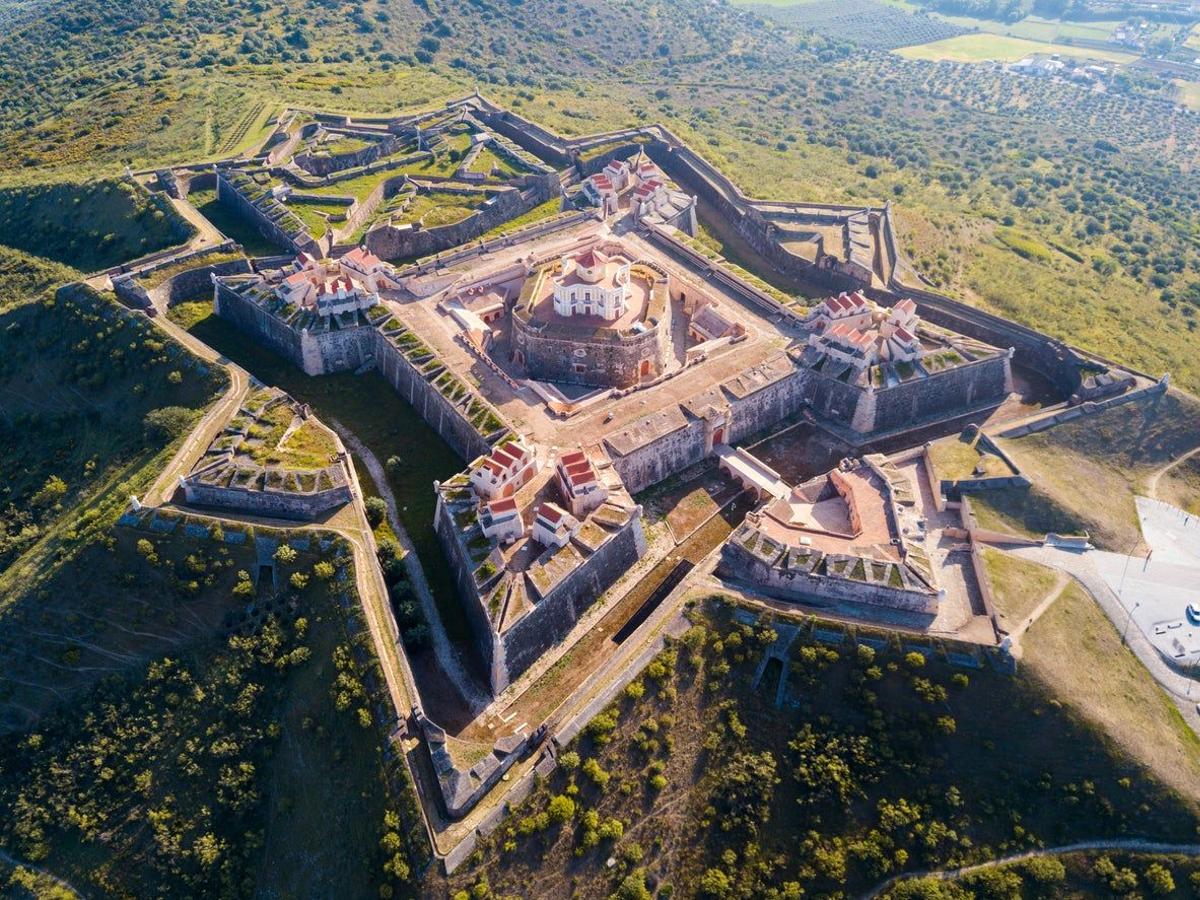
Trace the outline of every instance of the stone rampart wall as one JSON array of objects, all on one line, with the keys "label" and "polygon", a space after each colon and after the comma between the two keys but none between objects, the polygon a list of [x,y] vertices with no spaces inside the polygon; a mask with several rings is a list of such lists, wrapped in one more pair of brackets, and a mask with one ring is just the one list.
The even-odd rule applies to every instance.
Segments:
[{"label": "stone rampart wall", "polygon": [[451,570],[454,574],[458,597],[467,618],[476,652],[489,676],[489,681],[494,693],[498,693],[504,686],[502,651],[489,614],[480,595],[473,576],[476,565],[470,560],[464,547],[457,537],[457,527],[452,514],[439,495],[434,525]]},{"label": "stone rampart wall", "polygon": [[250,490],[233,487],[223,487],[188,481],[184,487],[185,495],[189,504],[293,520],[312,521],[327,512],[346,504],[352,499],[349,484],[327,490],[308,494],[266,490]]},{"label": "stone rampart wall", "polygon": [[619,577],[632,568],[645,552],[646,544],[639,512],[594,554],[585,558],[577,568],[537,603],[535,607],[502,636],[503,658],[509,682],[516,679],[553,646],[564,640],[582,616]]},{"label": "stone rampart wall", "polygon": [[870,430],[889,431],[937,417],[977,408],[991,401],[998,403],[1007,395],[1009,380],[1009,362],[1006,352],[975,361],[936,373],[927,379],[914,379],[889,388],[875,389],[875,411]]},{"label": "stone rampart wall", "polygon": [[[297,166],[316,176],[321,177],[348,169],[366,166],[383,157],[398,151],[403,146],[403,140],[399,137],[394,136],[349,153],[340,153],[332,152],[324,154],[308,152],[299,154],[293,159]],[[336,142],[330,146],[336,148]]]},{"label": "stone rampart wall", "polygon": [[[550,333],[539,332],[517,315],[512,316],[514,347],[525,354],[525,367],[534,378],[601,387],[628,387],[639,383],[642,361],[650,362],[650,374],[655,377],[662,369],[662,336],[670,333],[669,321],[644,332],[623,334],[619,338],[587,340],[551,328]],[[585,367],[583,371],[576,371],[577,364]]]},{"label": "stone rampart wall", "polygon": [[705,440],[705,426],[702,420],[690,420],[687,426],[662,437],[625,455],[611,454],[613,466],[620,475],[629,493],[637,493],[703,459],[708,451]]},{"label": "stone rampart wall", "polygon": [[717,570],[719,574],[753,586],[764,593],[785,600],[792,600],[818,605],[848,604],[859,607],[879,607],[911,613],[925,620],[932,620],[937,614],[938,596],[891,588],[884,585],[810,575],[800,571],[785,570],[771,566],[744,548],[735,540],[729,540],[722,548]]},{"label": "stone rampart wall", "polygon": [[240,330],[252,336],[300,368],[304,368],[300,337],[296,331],[257,305],[244,298],[226,286],[218,283],[215,294],[215,312]]},{"label": "stone rampart wall", "polygon": [[229,183],[222,173],[218,173],[217,189],[218,199],[222,204],[228,206],[252,224],[263,237],[282,247],[289,247],[298,253],[304,251],[319,257],[324,255],[317,243],[307,232],[302,231],[294,238],[287,233]]},{"label": "stone rampart wall", "polygon": [[364,240],[369,251],[384,259],[402,259],[423,257],[464,244],[524,213],[552,197],[544,179],[529,190],[521,191],[514,189],[500,192],[491,205],[474,213],[457,223],[425,229],[416,227],[400,228],[390,225],[382,225],[368,232]]}]

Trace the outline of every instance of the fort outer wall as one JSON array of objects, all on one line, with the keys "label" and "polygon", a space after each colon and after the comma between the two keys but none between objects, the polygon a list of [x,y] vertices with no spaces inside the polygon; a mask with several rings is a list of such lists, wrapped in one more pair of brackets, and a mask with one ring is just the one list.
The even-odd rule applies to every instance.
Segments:
[{"label": "fort outer wall", "polygon": [[578,567],[533,604],[533,608],[502,634],[497,632],[473,576],[476,565],[469,557],[450,509],[439,496],[435,519],[435,528],[455,575],[459,598],[467,614],[476,649],[488,670],[492,695],[497,695],[522,674],[550,648],[564,640],[583,615],[618,578],[632,567],[644,554],[647,547],[639,507],[626,524],[593,554],[585,556]]},{"label": "fort outer wall", "polygon": [[214,305],[217,314],[291,362],[307,374],[315,376],[357,370],[365,366],[374,367],[460,457],[468,461],[491,451],[491,443],[421,372],[417,370],[384,333],[374,326],[366,325],[326,332],[297,331],[265,309],[217,282]]},{"label": "fort outer wall", "polygon": [[311,493],[300,493],[271,490],[248,490],[243,488],[208,485],[195,480],[185,479],[182,484],[186,500],[191,505],[292,520],[313,521],[325,513],[349,503],[352,498],[349,485],[345,483],[328,490]]},{"label": "fort outer wall", "polygon": [[820,419],[843,427],[838,430],[849,441],[861,435],[861,443],[868,443],[876,432],[918,427],[940,419],[969,412],[993,401],[1000,403],[1011,389],[1010,355],[1002,352],[927,377],[883,388],[859,388],[798,366],[792,371],[754,391],[738,397],[735,378],[682,404],[682,426],[624,454],[605,440],[608,455],[631,493],[636,493],[707,457],[712,452],[714,428],[721,426],[687,410],[687,406],[727,408],[722,441],[727,444],[739,443],[807,409]]},{"label": "fort outer wall", "polygon": [[782,600],[800,601],[813,606],[833,606],[844,603],[853,607],[881,607],[901,610],[920,617],[926,624],[936,617],[940,596],[896,589],[884,585],[815,576],[800,571],[786,570],[770,565],[744,548],[737,540],[728,540],[722,547],[717,569],[718,574],[741,583],[752,585],[755,589]]},{"label": "fort outer wall", "polygon": [[619,577],[631,569],[647,551],[640,506],[626,524],[569,575],[555,586],[523,617],[501,636],[502,665],[511,681],[520,676],[548,650],[565,639],[583,615]]},{"label": "fort outer wall", "polygon": [[306,231],[301,231],[301,240],[295,240],[278,226],[228,182],[223,171],[218,170],[216,177],[217,198],[219,202],[230,207],[255,227],[264,238],[280,247],[291,248],[297,252],[306,252],[318,257],[323,256],[323,251]]}]

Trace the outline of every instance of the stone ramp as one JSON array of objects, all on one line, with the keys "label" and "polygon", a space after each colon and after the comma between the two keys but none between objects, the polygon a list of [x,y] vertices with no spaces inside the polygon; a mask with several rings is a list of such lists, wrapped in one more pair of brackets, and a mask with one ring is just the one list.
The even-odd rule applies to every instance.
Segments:
[{"label": "stone ramp", "polygon": [[742,448],[735,449],[725,444],[716,444],[714,448],[721,470],[735,478],[747,488],[754,488],[762,497],[769,496],[782,499],[790,494],[791,488],[782,479],[780,475],[760,460]]}]

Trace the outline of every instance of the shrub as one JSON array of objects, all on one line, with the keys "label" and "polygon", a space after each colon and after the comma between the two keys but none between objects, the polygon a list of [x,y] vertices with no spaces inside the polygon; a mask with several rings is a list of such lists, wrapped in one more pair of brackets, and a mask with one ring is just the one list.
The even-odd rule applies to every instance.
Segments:
[{"label": "shrub", "polygon": [[368,497],[364,504],[366,517],[372,528],[375,528],[385,521],[387,514],[387,507],[385,501],[378,497]]},{"label": "shrub", "polygon": [[564,795],[557,795],[551,799],[547,808],[547,812],[550,822],[557,824],[563,824],[574,817],[576,808],[575,802],[571,798]]},{"label": "shrub", "polygon": [[175,406],[169,406],[152,410],[143,417],[143,428],[146,440],[153,443],[167,442],[185,433],[189,428],[193,419],[193,411],[183,407]]}]

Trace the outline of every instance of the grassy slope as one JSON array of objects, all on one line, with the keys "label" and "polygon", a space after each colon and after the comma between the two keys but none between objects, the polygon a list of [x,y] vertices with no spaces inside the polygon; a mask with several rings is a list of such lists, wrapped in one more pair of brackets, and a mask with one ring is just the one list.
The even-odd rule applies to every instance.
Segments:
[{"label": "grassy slope", "polygon": [[162,198],[154,200],[126,181],[102,180],[83,183],[64,182],[42,186],[14,187],[0,190],[0,243],[84,271],[99,270],[185,241],[192,235],[192,227]]},{"label": "grassy slope", "polygon": [[1010,631],[1022,623],[1040,602],[1046,599],[1057,581],[1057,575],[1053,570],[1012,556],[990,547],[982,547],[982,553],[988,576],[992,586],[997,612],[1006,629]]},{"label": "grassy slope", "polygon": [[1134,497],[1145,492],[1149,475],[1188,450],[1200,445],[1200,404],[1186,395],[1170,392],[1164,396],[1132,402],[1019,439],[1000,439],[1000,443],[1014,458],[1019,468],[1033,479],[1034,490],[989,492],[971,498],[972,507],[984,527],[1007,527],[1024,534],[1044,534],[1047,530],[1067,531],[1088,530],[1095,545],[1125,553],[1140,540]]},{"label": "grassy slope", "polygon": [[[842,650],[840,659],[801,637],[790,649],[789,696],[796,706],[772,704],[780,668],[772,663],[757,693],[749,688],[762,650],[750,630],[711,620],[700,673],[680,646],[677,661],[662,667],[670,675],[662,685],[646,673],[643,697],[614,703],[616,721],[609,743],[585,734],[571,748],[609,774],[606,786],[577,769],[573,776],[561,768],[485,843],[478,862],[454,875],[450,889],[466,889],[486,879],[498,895],[607,897],[627,875],[641,871],[679,896],[695,896],[703,873],[721,869],[737,887],[729,896],[757,896],[796,880],[807,895],[843,889],[849,897],[901,869],[949,866],[1015,851],[1019,846],[1125,833],[1188,839],[1195,832],[1198,784],[1192,772],[1200,764],[1198,749],[1183,742],[1178,717],[1143,673],[1129,667],[1105,641],[1094,638],[1089,622],[1083,649],[1056,658],[1073,663],[1076,674],[1036,670],[1031,664],[1013,678],[986,669],[969,673],[969,686],[955,685],[951,676],[962,671],[929,661],[917,674],[932,684],[947,687],[947,700],[930,704],[921,699],[918,683],[897,651],[888,650],[865,662]],[[733,756],[770,751],[781,783],[767,792],[767,813],[751,812],[757,835],[737,831],[732,812],[713,791]],[[1130,746],[1113,744],[1079,710],[1092,699],[1087,683],[1106,673],[1119,676],[1106,682],[1114,703],[1145,731]],[[620,818],[621,840],[586,846],[583,810],[596,810],[601,820]],[[551,797],[575,791],[576,816],[562,826],[537,827]],[[800,759],[789,745],[806,723],[814,729],[817,750],[804,758],[814,781],[807,787],[801,780]],[[881,803],[918,805],[919,826],[883,818]],[[851,786],[848,800],[821,796],[837,779]],[[937,727],[934,718],[949,714],[955,720],[954,734]],[[860,757],[844,743],[865,735],[866,748]],[[754,797],[764,778],[756,775],[741,796]],[[649,779],[661,771],[666,783],[656,790]],[[761,852],[751,857],[747,841],[756,840]]]},{"label": "grassy slope", "polygon": [[1200,515],[1200,454],[1184,461],[1164,475],[1158,485],[1158,497],[1194,514]]},{"label": "grassy slope", "polygon": [[[6,470],[0,500],[8,510],[0,548],[0,564],[5,565],[86,497],[140,471],[181,432],[148,432],[142,421],[150,411],[171,407],[181,409],[179,429],[192,421],[225,384],[225,373],[205,367],[143,319],[103,296],[84,288],[71,295],[18,306],[0,315],[0,439],[5,447]],[[53,490],[44,490],[51,479],[58,479]]]},{"label": "grassy slope", "polygon": [[[262,643],[252,652],[267,659],[307,646],[306,657],[276,666],[245,663],[246,650],[227,641],[223,629],[231,623],[248,636],[255,621],[242,618],[247,601],[230,594],[239,570],[254,570],[253,549],[201,538],[116,529],[111,550],[101,544],[58,571],[36,591],[19,598],[4,614],[3,670],[22,674],[5,686],[7,711],[45,704],[59,708],[39,721],[37,746],[25,742],[17,764],[18,734],[2,738],[6,765],[0,776],[4,844],[9,851],[61,875],[73,884],[145,897],[160,892],[210,893],[229,883],[278,897],[308,893],[375,896],[383,858],[378,848],[388,797],[378,729],[359,725],[356,710],[367,702],[361,694],[344,710],[335,709],[336,694],[361,683],[362,670],[350,670],[355,680],[341,682],[334,649],[351,642],[345,616],[325,583],[313,577],[306,589],[265,608],[281,618],[280,644],[271,652]],[[212,833],[221,845],[222,868],[198,864],[195,840]],[[182,839],[178,849],[157,842],[147,816],[154,809],[174,811],[159,828]],[[175,665],[188,675],[170,688],[187,698],[171,700],[154,672]],[[226,770],[245,760],[253,766],[249,781],[238,789],[226,784]],[[324,554],[302,553],[283,573],[308,572]],[[98,717],[89,722],[60,704],[70,696]],[[113,770],[108,776],[78,759],[107,756]],[[151,562],[133,547],[148,538],[156,554]],[[54,773],[65,764],[77,770],[68,784]],[[44,828],[35,828],[38,809],[52,813]],[[43,597],[54,597],[54,616],[48,616]],[[69,803],[81,815],[56,814]],[[108,601],[119,593],[123,604],[112,610]],[[307,621],[304,629],[292,623],[298,614]],[[260,587],[259,606],[272,595]],[[189,680],[201,689],[187,695]],[[129,805],[130,792],[142,799]]]},{"label": "grassy slope", "polygon": [[1081,586],[1073,581],[1044,615],[1029,629],[1022,642],[1025,649],[1023,664],[1031,674],[1050,686],[1077,718],[1090,723],[1110,740],[1114,751],[1153,771],[1167,785],[1200,803],[1200,740],[1182,719],[1181,714],[1121,640],[1114,626]]}]

